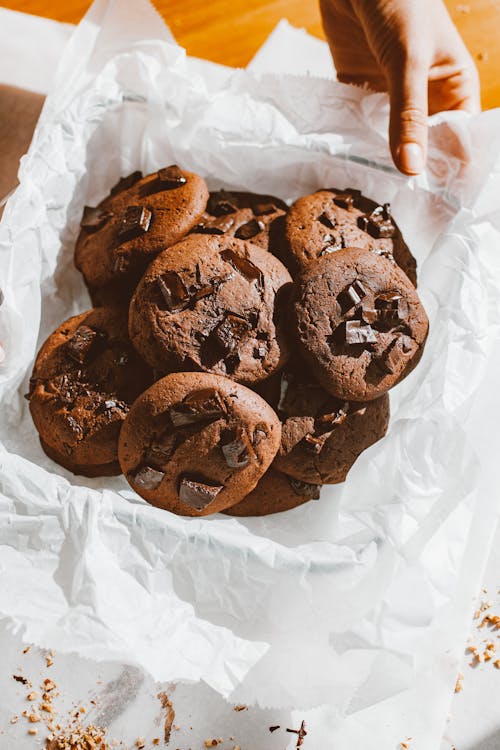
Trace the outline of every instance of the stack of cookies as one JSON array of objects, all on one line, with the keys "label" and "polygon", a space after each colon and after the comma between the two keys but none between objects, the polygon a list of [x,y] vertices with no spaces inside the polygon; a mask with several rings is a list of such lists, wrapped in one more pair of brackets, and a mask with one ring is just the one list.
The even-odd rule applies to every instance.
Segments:
[{"label": "stack of cookies", "polygon": [[416,264],[387,205],[379,205],[356,190],[323,190],[299,199],[290,207],[274,196],[222,191],[209,193],[203,178],[172,165],[144,178],[139,171],[120,181],[97,207],[84,209],[74,260],[82,274],[95,307],[63,323],[42,346],[35,363],[28,396],[32,416],[46,455],[72,472],[94,477],[123,473],[134,490],[152,504],[186,516],[202,516],[222,511],[234,515],[260,515],[283,511],[319,497],[322,485],[343,482],[359,454],[386,434],[389,421],[389,390],[412,371],[422,354],[428,330],[427,318],[416,291]]}]

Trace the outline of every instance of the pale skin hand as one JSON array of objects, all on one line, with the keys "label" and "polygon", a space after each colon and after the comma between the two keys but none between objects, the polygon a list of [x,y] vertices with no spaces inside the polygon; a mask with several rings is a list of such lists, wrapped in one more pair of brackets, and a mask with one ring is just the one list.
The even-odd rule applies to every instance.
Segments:
[{"label": "pale skin hand", "polygon": [[339,80],[347,83],[364,84],[377,91],[388,91],[390,99],[390,116],[389,137],[392,156],[398,169],[408,175],[420,174],[424,169],[427,155],[427,116],[440,111],[463,110],[473,113],[480,111],[480,88],[476,67],[446,9],[441,0],[320,0],[324,26],[338,75]]}]

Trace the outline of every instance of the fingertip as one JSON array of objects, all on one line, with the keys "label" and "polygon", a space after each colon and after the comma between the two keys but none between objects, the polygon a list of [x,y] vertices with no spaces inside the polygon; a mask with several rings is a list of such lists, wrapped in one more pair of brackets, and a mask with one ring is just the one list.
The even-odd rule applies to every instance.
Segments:
[{"label": "fingertip", "polygon": [[404,142],[398,147],[396,153],[396,165],[401,172],[407,175],[412,176],[421,174],[425,168],[425,157],[423,148],[421,144],[416,142]]}]

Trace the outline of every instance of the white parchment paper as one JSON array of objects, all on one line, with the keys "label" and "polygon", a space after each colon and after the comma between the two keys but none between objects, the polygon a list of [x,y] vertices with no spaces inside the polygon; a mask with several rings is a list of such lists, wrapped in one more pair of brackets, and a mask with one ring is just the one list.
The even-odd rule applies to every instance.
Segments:
[{"label": "white parchment paper", "polygon": [[[491,498],[478,490],[482,464],[467,433],[471,409],[498,338],[500,213],[496,204],[499,185],[499,113],[436,118],[431,133],[429,171],[420,180],[405,180],[392,168],[386,140],[387,106],[385,97],[326,81],[280,76],[255,77],[242,71],[216,78],[188,61],[147,4],[98,0],[69,44],[20,176],[22,183],[7,206],[0,228],[0,285],[6,298],[0,309],[0,337],[7,353],[0,371],[0,616],[23,630],[26,640],[87,656],[133,662],[159,680],[203,680],[225,697],[268,706],[328,706],[329,716],[346,717],[413,690],[442,658],[454,661],[470,603],[463,578],[473,578],[468,563],[481,567],[477,519],[491,513]],[[289,200],[325,185],[354,186],[391,204],[419,264],[421,294],[431,320],[431,335],[421,367],[392,394],[393,418],[388,437],[361,456],[344,487],[327,488],[320,501],[267,519],[182,519],[145,505],[121,479],[84,481],[65,472],[43,456],[23,398],[37,346],[62,320],[90,304],[71,260],[83,204],[98,202],[121,175],[138,168],[149,171],[174,161],[203,174],[211,185],[271,192]]]}]

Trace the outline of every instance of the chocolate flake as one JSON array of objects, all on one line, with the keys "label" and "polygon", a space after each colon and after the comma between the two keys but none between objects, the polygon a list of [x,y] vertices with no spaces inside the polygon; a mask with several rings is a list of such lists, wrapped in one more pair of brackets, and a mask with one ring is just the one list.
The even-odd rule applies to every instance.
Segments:
[{"label": "chocolate flake", "polygon": [[414,341],[409,337],[404,335],[402,336],[397,336],[375,361],[379,368],[386,373],[393,374],[397,371],[402,358],[404,358],[414,350],[415,346]]},{"label": "chocolate flake", "polygon": [[166,473],[157,470],[149,466],[142,466],[133,477],[133,481],[136,487],[141,490],[156,490],[160,485]]},{"label": "chocolate flake", "polygon": [[157,178],[160,183],[162,188],[167,189],[175,189],[187,183],[187,179],[177,165],[172,165],[158,170]]},{"label": "chocolate flake", "polygon": [[234,352],[237,348],[246,334],[251,330],[251,326],[245,318],[229,313],[223,321],[217,325],[213,332],[214,339],[222,350],[227,354]]},{"label": "chocolate flake", "polygon": [[143,176],[142,171],[135,171],[127,176],[121,178],[111,190],[110,193],[111,195],[115,195],[121,192],[130,188],[140,180]]},{"label": "chocolate flake", "polygon": [[96,331],[88,326],[83,325],[78,327],[74,334],[66,343],[66,350],[68,355],[76,362],[82,364],[88,360],[99,336]]},{"label": "chocolate flake", "polygon": [[24,685],[27,685],[29,682],[29,680],[25,677],[21,675],[12,675],[13,679],[18,682]]},{"label": "chocolate flake", "polygon": [[379,206],[369,214],[358,217],[358,227],[369,234],[376,239],[383,239],[395,237],[396,232],[396,227],[393,221],[390,211],[390,204],[387,203],[382,206]]},{"label": "chocolate flake", "polygon": [[340,425],[347,419],[349,408],[349,402],[345,402],[334,412],[320,415],[316,418],[315,423],[319,424],[319,429],[325,428],[331,430],[335,427]]},{"label": "chocolate flake", "polygon": [[236,238],[244,240],[248,240],[254,237],[261,232],[265,228],[263,223],[254,218],[248,222],[239,227],[235,234]]},{"label": "chocolate flake", "polygon": [[269,731],[272,733],[277,730],[280,729],[280,725],[274,725],[269,727]]},{"label": "chocolate flake", "polygon": [[159,288],[168,310],[171,312],[177,312],[186,308],[189,303],[189,294],[181,278],[176,272],[169,271],[157,278],[156,282]]},{"label": "chocolate flake", "polygon": [[191,233],[215,235],[222,235],[229,231],[234,224],[234,217],[227,215],[214,218],[207,218],[194,227],[191,231]]},{"label": "chocolate flake", "polygon": [[370,325],[362,325],[360,321],[354,320],[345,322],[345,342],[349,345],[368,344],[377,343],[377,337]]},{"label": "chocolate flake", "polygon": [[298,736],[296,747],[297,749],[302,746],[304,738],[307,734],[305,722],[306,721],[302,721],[300,729],[296,730],[287,728],[286,730],[287,732],[297,734]]},{"label": "chocolate flake", "polygon": [[297,495],[301,496],[305,496],[315,500],[319,499],[320,495],[321,486],[319,485],[307,483],[303,481],[295,479],[291,477],[287,477],[290,485],[292,489]]},{"label": "chocolate flake", "polygon": [[102,227],[113,215],[110,211],[97,207],[93,207],[85,206],[80,226],[90,232],[96,231]]},{"label": "chocolate flake", "polygon": [[147,208],[143,206],[128,206],[122,219],[119,231],[119,237],[121,241],[126,241],[134,239],[145,233],[149,230],[152,217],[152,212]]},{"label": "chocolate flake", "polygon": [[240,255],[230,249],[226,249],[220,253],[221,257],[232,266],[249,281],[256,281],[259,288],[263,288],[264,282],[262,271],[251,261],[243,255]]},{"label": "chocolate flake", "polygon": [[309,433],[305,436],[304,440],[308,451],[313,453],[317,455],[321,453],[325,443],[328,436],[326,435],[316,436]]},{"label": "chocolate flake", "polygon": [[246,430],[242,427],[238,427],[231,441],[221,446],[223,454],[227,464],[231,468],[243,468],[249,464],[254,455],[252,446]]},{"label": "chocolate flake", "polygon": [[211,485],[185,476],[181,478],[179,489],[179,497],[180,501],[199,511],[203,510],[211,504],[217,497],[220,492],[224,489],[224,485]]},{"label": "chocolate flake", "polygon": [[345,313],[357,306],[366,295],[366,292],[360,280],[355,280],[352,284],[345,288],[338,296],[338,301],[341,307],[343,313]]},{"label": "chocolate flake", "polygon": [[174,406],[170,412],[170,418],[174,427],[182,427],[188,425],[206,421],[214,421],[227,415],[227,411],[223,400],[218,391],[214,388],[207,388],[188,394],[182,402]]}]

